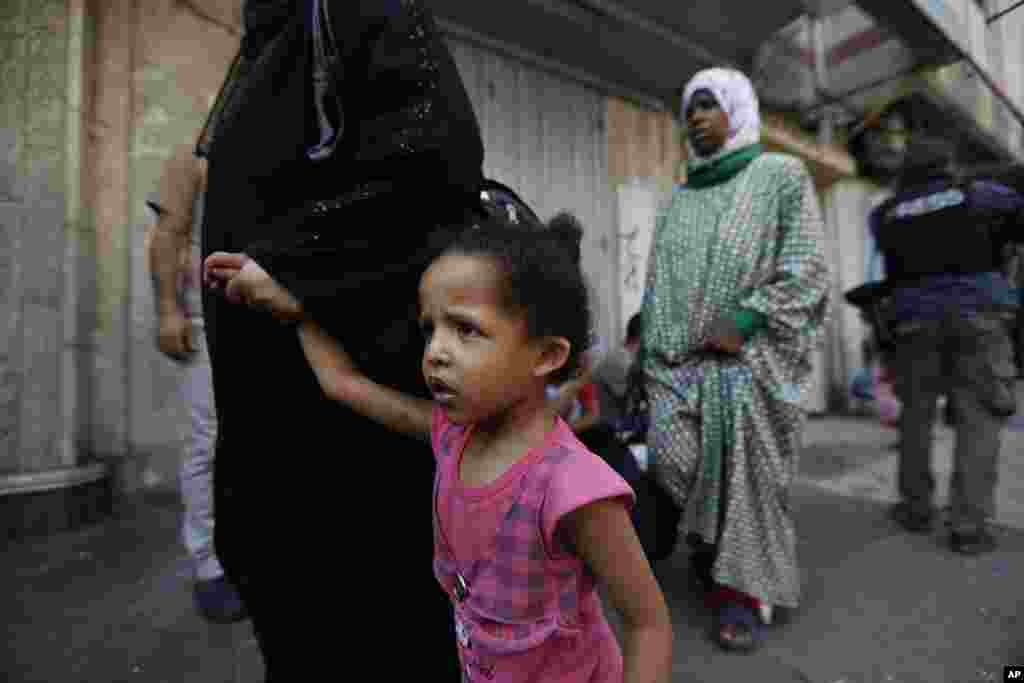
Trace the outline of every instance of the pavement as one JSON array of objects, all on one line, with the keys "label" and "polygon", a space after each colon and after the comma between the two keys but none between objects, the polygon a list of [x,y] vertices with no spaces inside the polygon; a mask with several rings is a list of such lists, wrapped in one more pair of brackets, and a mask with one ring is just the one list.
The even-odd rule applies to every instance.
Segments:
[{"label": "pavement", "polygon": [[[802,607],[769,629],[764,647],[749,656],[721,653],[708,639],[711,620],[689,582],[685,549],[654,567],[672,610],[675,634],[673,681],[756,681],[770,683],[986,683],[1003,680],[1003,666],[1024,662],[1024,419],[1016,419],[1003,445],[995,532],[1000,546],[995,553],[971,559],[949,551],[941,524],[932,535],[907,535],[886,518],[886,504],[895,499],[896,432],[868,418],[830,417],[810,419],[795,496],[804,592]],[[230,626],[206,624],[192,609],[189,564],[179,540],[180,505],[175,491],[154,491],[120,503],[114,517],[96,526],[0,548],[0,618],[0,683],[257,683],[262,680],[262,663],[248,622]],[[951,467],[952,434],[941,426],[936,431],[935,466],[942,505]],[[344,629],[339,623],[322,627]]]}]

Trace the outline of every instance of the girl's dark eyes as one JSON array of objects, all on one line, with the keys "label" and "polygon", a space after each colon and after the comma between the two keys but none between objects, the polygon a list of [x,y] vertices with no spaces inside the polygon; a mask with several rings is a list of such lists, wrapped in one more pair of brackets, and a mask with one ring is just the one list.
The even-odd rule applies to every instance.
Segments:
[{"label": "girl's dark eyes", "polygon": [[[479,328],[473,324],[468,322],[455,320],[450,323],[450,327],[460,336],[466,337],[471,336],[477,336],[481,334]],[[429,340],[432,336],[435,330],[434,324],[429,322],[420,323],[419,328],[421,333],[425,339]]]},{"label": "girl's dark eyes", "polygon": [[472,324],[460,321],[455,323],[456,328],[460,335],[467,336],[472,336],[478,334],[479,330]]}]

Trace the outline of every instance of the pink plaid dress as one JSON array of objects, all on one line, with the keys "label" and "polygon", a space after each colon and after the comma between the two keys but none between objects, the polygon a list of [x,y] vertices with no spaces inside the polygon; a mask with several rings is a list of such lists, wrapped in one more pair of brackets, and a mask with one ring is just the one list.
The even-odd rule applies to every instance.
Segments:
[{"label": "pink plaid dress", "polygon": [[449,422],[443,410],[435,409],[431,440],[438,466],[434,492],[435,576],[454,604],[457,646],[463,666],[463,680],[470,683],[582,682],[622,682],[622,654],[603,612],[593,575],[560,541],[559,522],[567,515],[585,505],[606,498],[620,498],[631,504],[632,492],[627,483],[595,455],[587,450],[560,418],[542,447],[530,452],[494,482],[482,487],[468,487],[458,480],[462,453],[473,431]]}]

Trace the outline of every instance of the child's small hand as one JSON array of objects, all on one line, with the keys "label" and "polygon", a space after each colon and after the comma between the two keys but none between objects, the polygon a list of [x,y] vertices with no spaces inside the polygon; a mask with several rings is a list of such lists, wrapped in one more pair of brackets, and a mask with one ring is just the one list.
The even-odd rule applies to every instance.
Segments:
[{"label": "child's small hand", "polygon": [[250,259],[242,267],[240,271],[227,282],[226,292],[227,298],[232,301],[239,300],[254,308],[266,311],[281,321],[295,321],[301,317],[302,309],[297,299],[276,281],[257,263]]},{"label": "child's small hand", "polygon": [[243,303],[250,307],[268,312],[280,321],[292,322],[299,320],[303,313],[301,305],[293,295],[278,283],[257,263],[244,254],[234,254],[222,252],[216,252],[208,257],[204,264],[204,279],[212,289],[223,288],[226,299],[232,303]]},{"label": "child's small hand", "polygon": [[206,287],[215,290],[223,290],[231,280],[238,274],[250,257],[242,253],[214,252],[207,257],[203,264],[203,282]]}]

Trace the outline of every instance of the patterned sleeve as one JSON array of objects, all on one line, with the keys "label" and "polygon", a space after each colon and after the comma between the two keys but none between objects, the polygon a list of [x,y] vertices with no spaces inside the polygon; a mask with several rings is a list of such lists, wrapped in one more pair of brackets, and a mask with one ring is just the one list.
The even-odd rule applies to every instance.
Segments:
[{"label": "patterned sleeve", "polygon": [[766,315],[768,326],[775,335],[787,339],[794,339],[808,334],[815,337],[819,334],[827,318],[831,280],[827,265],[823,224],[814,186],[810,176],[802,162],[794,158],[788,158],[779,170],[780,211],[773,273],[766,283],[755,289],[741,303],[741,307]]},{"label": "patterned sleeve", "polygon": [[635,494],[625,480],[596,455],[584,449],[573,451],[558,468],[553,475],[545,501],[542,517],[544,543],[554,557],[564,553],[565,544],[558,539],[559,525],[571,513],[594,502],[607,499],[620,499],[628,507],[632,506]]}]

